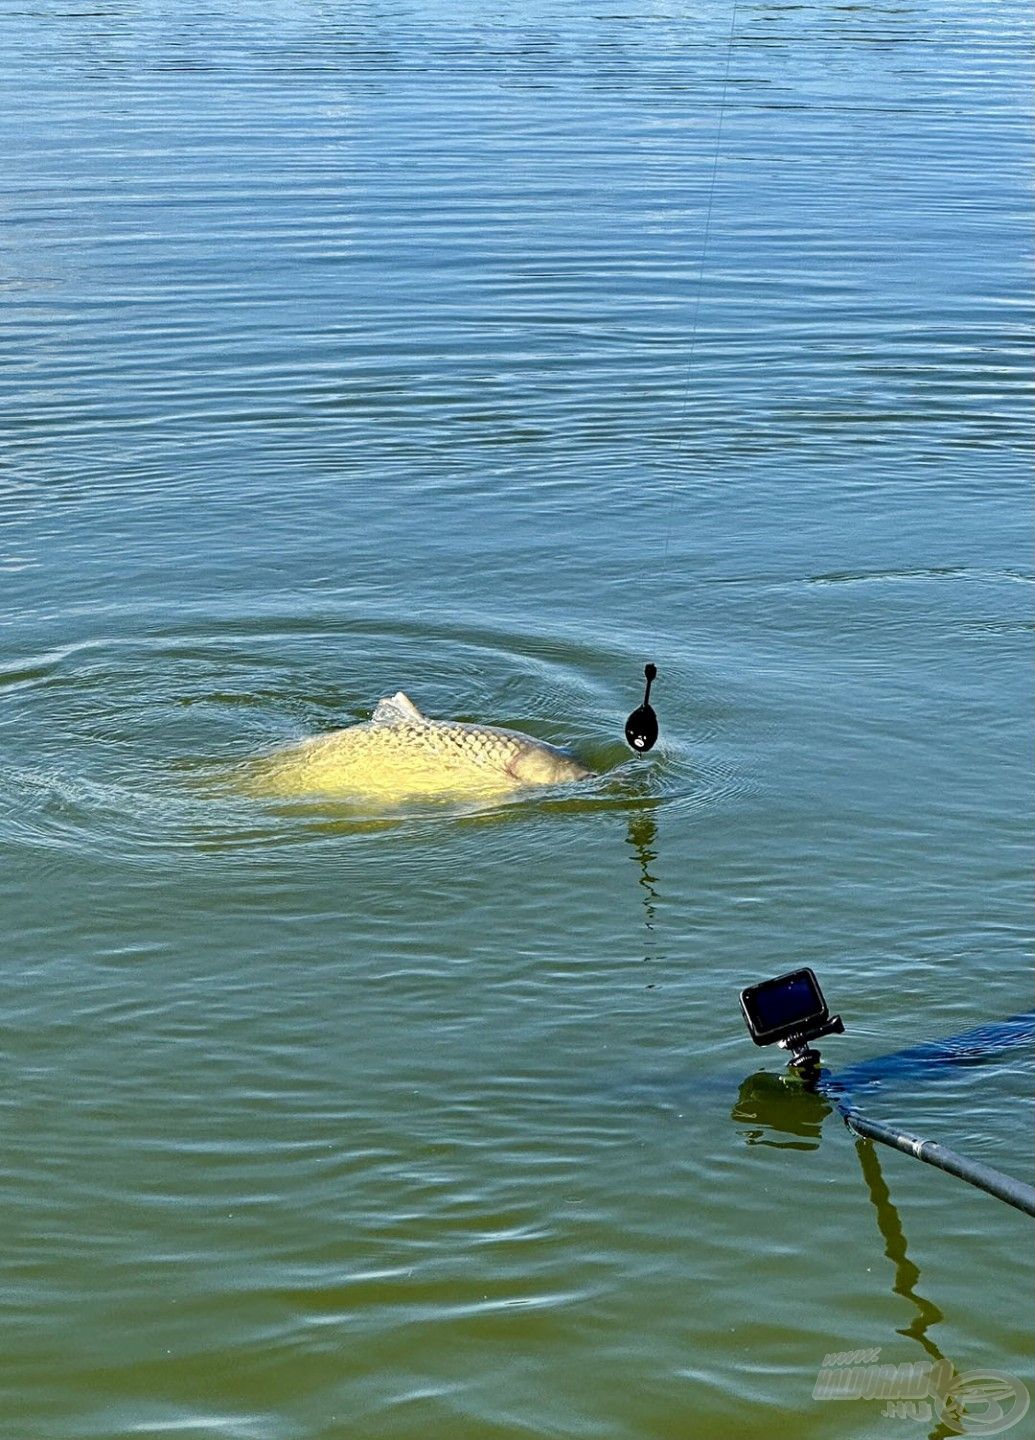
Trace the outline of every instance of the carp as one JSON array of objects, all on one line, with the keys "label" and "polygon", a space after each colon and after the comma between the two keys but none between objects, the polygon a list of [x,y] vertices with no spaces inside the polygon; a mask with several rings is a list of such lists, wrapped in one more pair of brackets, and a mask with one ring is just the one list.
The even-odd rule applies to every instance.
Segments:
[{"label": "carp", "polygon": [[325,795],[367,799],[390,804],[412,799],[491,798],[533,787],[557,785],[589,778],[594,773],[563,751],[515,730],[427,717],[402,691],[379,701],[369,721],[319,735],[265,757],[251,766],[247,788],[254,794],[284,798]]}]

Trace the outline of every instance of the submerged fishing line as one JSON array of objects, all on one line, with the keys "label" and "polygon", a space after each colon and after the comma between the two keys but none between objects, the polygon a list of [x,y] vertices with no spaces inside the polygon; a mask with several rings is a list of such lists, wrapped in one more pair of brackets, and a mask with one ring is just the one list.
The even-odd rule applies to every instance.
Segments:
[{"label": "submerged fishing line", "polygon": [[[677,461],[685,445],[685,425],[688,408],[704,279],[720,156],[723,125],[734,44],[739,0],[733,0],[710,180],[687,359],[686,371],[675,453]],[[638,753],[645,753],[654,747],[659,733],[659,724],[656,713],[649,703],[651,685],[657,674],[657,666],[650,662],[644,666],[646,685],[643,703],[629,715],[625,727],[626,742]],[[667,568],[671,537],[674,496],[669,500],[661,565],[662,572]],[[657,643],[657,626],[655,626],[654,647]]]}]

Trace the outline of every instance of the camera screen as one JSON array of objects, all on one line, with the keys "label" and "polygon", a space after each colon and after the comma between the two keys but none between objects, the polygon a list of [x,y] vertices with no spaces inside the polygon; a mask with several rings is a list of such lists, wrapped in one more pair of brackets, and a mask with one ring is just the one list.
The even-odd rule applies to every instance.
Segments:
[{"label": "camera screen", "polygon": [[742,994],[742,1004],[753,1036],[780,1038],[804,1022],[826,1017],[826,1006],[813,972],[806,968],[747,989]]}]

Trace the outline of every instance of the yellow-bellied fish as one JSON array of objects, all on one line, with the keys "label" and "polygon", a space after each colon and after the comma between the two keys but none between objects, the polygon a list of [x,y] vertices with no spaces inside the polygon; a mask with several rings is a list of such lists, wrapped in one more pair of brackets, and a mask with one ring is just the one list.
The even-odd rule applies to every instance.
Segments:
[{"label": "yellow-bellied fish", "polygon": [[402,691],[378,702],[370,721],[314,737],[267,757],[251,766],[247,787],[252,794],[289,798],[320,794],[367,799],[389,804],[412,799],[491,798],[529,787],[553,785],[587,778],[593,773],[559,749],[514,730],[427,718]]}]

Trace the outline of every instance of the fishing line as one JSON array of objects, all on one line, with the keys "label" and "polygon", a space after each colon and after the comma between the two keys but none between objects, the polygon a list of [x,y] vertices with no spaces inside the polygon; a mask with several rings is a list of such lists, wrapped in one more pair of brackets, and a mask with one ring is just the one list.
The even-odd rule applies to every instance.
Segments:
[{"label": "fishing line", "polygon": [[[736,31],[738,0],[733,0],[710,180],[687,359],[686,372],[674,459],[678,461],[685,446],[685,432],[706,263],[719,165],[724,116]],[[657,741],[659,730],[657,715],[649,702],[650,690],[658,670],[652,662],[644,666],[646,685],[643,703],[629,715],[625,727],[626,742],[638,753],[647,753]],[[675,497],[674,493],[668,503],[660,569],[664,572],[668,565]],[[656,620],[651,649],[656,649],[659,631]]]}]

